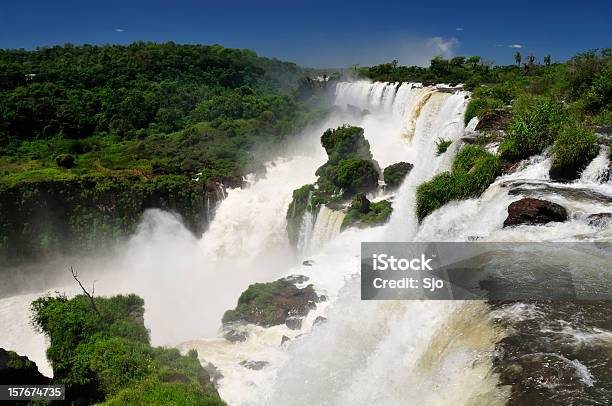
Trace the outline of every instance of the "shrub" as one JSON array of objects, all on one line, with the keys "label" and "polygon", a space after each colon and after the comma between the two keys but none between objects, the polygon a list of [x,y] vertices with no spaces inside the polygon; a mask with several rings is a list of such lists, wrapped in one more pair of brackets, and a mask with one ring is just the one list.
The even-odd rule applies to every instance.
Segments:
[{"label": "shrub", "polygon": [[501,100],[493,98],[473,98],[468,104],[465,112],[464,121],[466,126],[470,122],[472,118],[476,117],[480,117],[487,111],[504,107],[505,103]]},{"label": "shrub", "polygon": [[329,157],[328,162],[335,165],[340,159],[354,158],[359,158],[368,160],[372,159],[369,142],[364,138],[364,132],[363,128],[344,125],[335,129],[329,129],[325,131],[321,138],[321,144],[325,149]]},{"label": "shrub", "polygon": [[384,180],[388,187],[392,188],[400,186],[402,182],[408,173],[412,170],[413,166],[412,164],[405,162],[400,162],[390,165],[384,169],[383,174]]},{"label": "shrub", "polygon": [[571,125],[565,127],[558,136],[553,147],[553,153],[554,159],[550,171],[550,176],[555,179],[559,179],[572,180],[578,178],[579,174],[598,153],[597,136],[588,128]]},{"label": "shrub", "polygon": [[353,200],[350,207],[343,220],[341,227],[341,230],[351,226],[363,227],[367,227],[384,224],[389,218],[393,210],[391,203],[387,200],[383,200],[379,202],[370,202],[362,195],[357,195]]},{"label": "shrub", "polygon": [[420,221],[432,212],[450,201],[475,197],[483,193],[501,172],[501,162],[498,158],[480,147],[472,145],[467,145],[459,151],[453,163],[452,172],[445,172],[422,184],[417,189],[417,196],[416,211],[417,217]]},{"label": "shrub", "polygon": [[436,143],[437,155],[440,155],[446,152],[448,148],[452,143],[452,141],[450,140],[439,139]]},{"label": "shrub", "polygon": [[337,165],[332,168],[330,172],[330,177],[333,183],[339,188],[350,194],[359,191],[365,191],[376,188],[379,176],[378,172],[372,161],[352,158],[339,161]]},{"label": "shrub", "polygon": [[[50,342],[47,354],[53,368],[54,382],[66,386],[67,401],[79,404],[90,404],[99,402],[116,395],[115,400],[122,399],[142,385],[152,385],[159,390],[169,380],[179,380],[170,385],[176,397],[181,393],[200,393],[204,399],[213,399],[218,403],[201,403],[206,404],[223,404],[216,393],[201,378],[206,375],[197,358],[180,355],[177,349],[154,348],[149,345],[148,332],[143,324],[144,301],[136,295],[120,295],[109,298],[94,298],[95,308],[83,294],[70,299],[64,296],[44,297],[35,300],[32,304],[34,326],[47,335]],[[160,397],[158,404],[167,404]],[[122,404],[119,400],[110,404]]]},{"label": "shrub", "polygon": [[509,133],[507,139],[500,147],[500,155],[504,160],[514,161],[540,153],[553,143],[561,128],[567,120],[567,115],[560,103],[551,99],[535,97],[523,97],[515,103],[512,120],[509,125]]}]

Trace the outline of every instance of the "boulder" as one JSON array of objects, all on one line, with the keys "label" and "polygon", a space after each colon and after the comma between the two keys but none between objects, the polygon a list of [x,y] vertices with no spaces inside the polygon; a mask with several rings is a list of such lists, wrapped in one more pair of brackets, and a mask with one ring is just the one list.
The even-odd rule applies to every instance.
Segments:
[{"label": "boulder", "polygon": [[318,326],[316,325],[322,324],[326,322],[327,322],[327,318],[323,316],[317,316],[313,322],[313,326]]},{"label": "boulder", "polygon": [[40,373],[35,363],[24,356],[21,356],[17,353],[0,348],[0,385],[18,384],[41,385],[49,384],[51,380]]},{"label": "boulder", "polygon": [[266,327],[276,325],[285,324],[290,328],[297,329],[301,328],[301,318],[311,310],[315,308],[320,299],[311,284],[302,288],[297,288],[296,283],[302,283],[308,278],[297,276],[293,276],[268,283],[258,283],[250,285],[248,289],[241,294],[235,309],[227,311],[222,318],[225,325],[235,322],[243,322],[255,324]]},{"label": "boulder", "polygon": [[231,329],[227,330],[224,334],[224,338],[229,341],[233,343],[246,341],[248,338],[248,332],[235,329]]},{"label": "boulder", "polygon": [[386,167],[383,172],[384,180],[388,188],[395,188],[399,187],[404,179],[407,175],[412,169],[413,165],[407,162],[399,162],[394,164],[393,164]]},{"label": "boulder", "polygon": [[607,226],[612,223],[612,213],[606,212],[600,213],[592,214],[587,217],[587,223],[593,227],[602,228]]},{"label": "boulder", "polygon": [[568,217],[566,209],[562,206],[555,203],[543,200],[531,198],[524,198],[508,205],[508,216],[504,222],[503,226],[505,227],[525,224],[527,225],[544,224],[550,222],[564,222]]},{"label": "boulder", "polygon": [[499,109],[487,111],[479,118],[479,122],[475,128],[476,131],[481,131],[500,130],[505,128],[511,119],[511,115],[510,111]]},{"label": "boulder", "polygon": [[240,365],[246,368],[257,371],[262,369],[269,364],[267,361],[248,361],[244,360],[240,362]]},{"label": "boulder", "polygon": [[288,336],[284,335],[283,335],[281,339],[281,345],[282,345],[291,340]]}]

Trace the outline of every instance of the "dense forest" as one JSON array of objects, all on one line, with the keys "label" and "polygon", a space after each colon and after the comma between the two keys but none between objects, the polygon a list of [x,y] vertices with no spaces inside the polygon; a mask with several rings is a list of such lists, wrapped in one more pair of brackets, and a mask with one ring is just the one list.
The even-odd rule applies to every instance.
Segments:
[{"label": "dense forest", "polygon": [[207,212],[219,194],[216,182],[239,187],[243,174],[260,169],[261,164],[252,154],[253,149],[268,150],[319,116],[321,112],[305,101],[309,92],[298,86],[309,72],[291,63],[259,57],[253,51],[224,48],[220,46],[135,43],[128,46],[58,46],[31,51],[19,50],[0,50],[0,255],[29,258],[55,251],[71,251],[95,246],[102,240],[128,234],[133,231],[144,209],[156,206],[182,214],[189,228],[199,233],[205,225]]}]

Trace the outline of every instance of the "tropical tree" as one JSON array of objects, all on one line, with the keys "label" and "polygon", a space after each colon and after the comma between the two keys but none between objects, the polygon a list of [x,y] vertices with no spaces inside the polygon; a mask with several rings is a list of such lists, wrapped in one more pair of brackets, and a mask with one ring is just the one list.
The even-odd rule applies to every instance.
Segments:
[{"label": "tropical tree", "polygon": [[517,51],[514,55],[515,63],[519,66],[520,66],[522,58],[521,53]]},{"label": "tropical tree", "polygon": [[545,57],[544,55],[543,61],[544,59],[544,64],[547,66],[549,66],[551,62],[551,58],[550,55],[546,55]]}]

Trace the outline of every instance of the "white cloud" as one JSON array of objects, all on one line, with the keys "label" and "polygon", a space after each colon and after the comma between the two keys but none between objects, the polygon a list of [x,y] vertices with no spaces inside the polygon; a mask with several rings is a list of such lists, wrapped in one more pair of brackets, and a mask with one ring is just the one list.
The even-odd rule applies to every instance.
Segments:
[{"label": "white cloud", "polygon": [[434,56],[441,56],[446,58],[453,57],[455,48],[459,45],[459,41],[453,37],[449,38],[437,37],[433,37],[426,40],[425,44],[427,48],[434,52]]},{"label": "white cloud", "polygon": [[464,31],[464,28],[462,27],[458,27],[454,30],[459,31]]},{"label": "white cloud", "polygon": [[124,32],[126,30],[121,28],[117,28],[113,31],[120,33]]},{"label": "white cloud", "polygon": [[523,45],[519,44],[512,44],[507,46],[510,48],[520,49],[523,48]]}]

